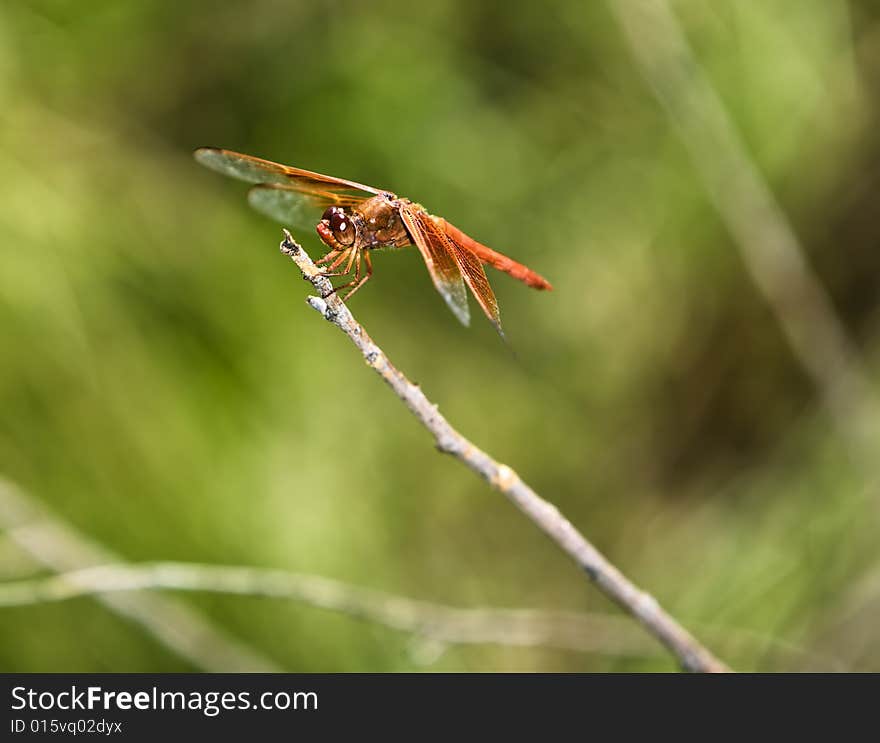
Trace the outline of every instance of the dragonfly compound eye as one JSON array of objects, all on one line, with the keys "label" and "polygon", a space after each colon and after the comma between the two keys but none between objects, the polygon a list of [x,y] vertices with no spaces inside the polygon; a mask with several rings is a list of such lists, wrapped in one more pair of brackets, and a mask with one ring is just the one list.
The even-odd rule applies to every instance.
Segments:
[{"label": "dragonfly compound eye", "polygon": [[331,215],[329,221],[331,229],[336,235],[345,235],[350,229],[350,223],[346,215],[341,210],[332,214]]},{"label": "dragonfly compound eye", "polygon": [[338,206],[329,206],[324,212],[321,219],[329,223],[333,215],[338,213],[340,214],[344,214],[344,210]]},{"label": "dragonfly compound eye", "polygon": [[355,230],[350,218],[343,208],[338,206],[331,206],[325,210],[322,216],[322,221],[327,223],[335,239],[343,245],[347,246],[353,244],[355,237]]}]

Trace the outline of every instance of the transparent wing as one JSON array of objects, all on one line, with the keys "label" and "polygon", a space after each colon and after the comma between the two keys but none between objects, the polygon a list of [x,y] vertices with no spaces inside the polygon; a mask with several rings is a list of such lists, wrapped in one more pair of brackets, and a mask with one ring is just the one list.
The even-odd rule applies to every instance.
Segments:
[{"label": "transparent wing", "polygon": [[486,315],[499,334],[503,336],[500,319],[500,312],[496,298],[483,268],[482,262],[476,254],[463,246],[435,225],[435,229],[447,240],[451,247],[452,253],[460,268],[465,281]]},{"label": "transparent wing", "polygon": [[432,222],[428,214],[420,209],[402,207],[400,213],[406,227],[423,258],[436,288],[459,321],[467,327],[470,318],[466,292],[459,264],[450,249],[448,241]]},{"label": "transparent wing", "polygon": [[257,211],[284,224],[303,230],[313,229],[319,220],[322,213],[328,206],[335,205],[346,207],[354,207],[360,200],[341,194],[329,194],[308,193],[279,184],[259,184],[250,189],[248,196],[249,203]]},{"label": "transparent wing", "polygon": [[302,191],[324,193],[352,192],[353,197],[359,195],[363,199],[381,193],[381,190],[351,181],[276,163],[252,156],[223,149],[206,147],[197,149],[194,153],[195,159],[204,166],[228,176],[252,183],[271,183],[283,185]]},{"label": "transparent wing", "polygon": [[215,148],[200,148],[194,152],[195,159],[207,167],[228,176],[256,184],[249,194],[249,202],[257,210],[277,220],[295,227],[308,229],[315,226],[323,210],[332,205],[352,207],[382,191],[353,182],[280,164],[243,154]]}]

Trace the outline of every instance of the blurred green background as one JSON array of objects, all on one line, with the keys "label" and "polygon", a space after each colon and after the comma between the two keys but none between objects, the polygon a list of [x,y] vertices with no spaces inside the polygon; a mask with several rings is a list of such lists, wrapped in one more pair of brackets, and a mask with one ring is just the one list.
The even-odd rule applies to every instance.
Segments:
[{"label": "blurred green background", "polygon": [[[609,5],[565,0],[538,3],[461,0],[431,3],[52,1],[3,3],[0,19],[0,474],[71,526],[130,562],[169,560],[282,568],[453,606],[617,612],[558,550],[502,498],[455,461],[436,453],[430,439],[342,336],[303,304],[309,288],[278,250],[279,226],[247,209],[244,186],[202,169],[190,157],[195,146],[217,145],[382,187],[410,197],[551,279],[556,291],[539,294],[496,272],[491,275],[514,356],[472,306],[473,328],[462,328],[444,306],[415,250],[376,255],[374,280],[353,300],[353,311],[379,344],[466,436],[515,469],[629,575],[734,667],[745,670],[880,669],[880,521],[874,456],[854,457],[749,274],[676,128],[646,82]],[[784,0],[710,3],[687,0],[672,5],[704,73],[715,87],[761,176],[775,194],[872,378],[878,371],[880,260],[880,9],[873,0]],[[494,644],[440,648],[428,658],[407,634],[294,602],[196,593],[177,596],[227,633],[284,669],[300,671],[503,670],[540,671],[674,670],[677,665],[662,652],[575,652]],[[184,671],[194,665],[89,597],[0,610],[0,667],[8,671]],[[0,530],[0,579],[40,575],[43,570]],[[322,248],[315,234],[296,234],[314,257]]]}]

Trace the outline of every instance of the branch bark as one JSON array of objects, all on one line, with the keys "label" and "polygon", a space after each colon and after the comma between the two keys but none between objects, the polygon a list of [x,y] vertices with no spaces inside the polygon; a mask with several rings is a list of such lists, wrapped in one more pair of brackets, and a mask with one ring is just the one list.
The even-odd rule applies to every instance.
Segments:
[{"label": "branch bark", "polygon": [[417,419],[434,437],[437,448],[459,460],[504,495],[582,569],[596,586],[640,623],[675,656],[685,670],[697,672],[724,672],[730,670],[660,606],[654,597],[638,588],[599,552],[554,506],[537,495],[510,467],[495,460],[454,429],[422,391],[391,363],[385,354],[355,319],[345,304],[332,291],[332,284],[285,229],[280,251],[290,257],[320,296],[308,296],[308,304],[348,336],[363,356],[367,364],[383,379]]}]

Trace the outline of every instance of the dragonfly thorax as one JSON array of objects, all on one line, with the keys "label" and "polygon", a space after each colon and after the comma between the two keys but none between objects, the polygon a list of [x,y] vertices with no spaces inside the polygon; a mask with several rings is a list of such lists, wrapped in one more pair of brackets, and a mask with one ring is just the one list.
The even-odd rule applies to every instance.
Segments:
[{"label": "dragonfly thorax", "polygon": [[401,201],[390,194],[383,193],[364,201],[350,209],[337,206],[332,206],[326,209],[317,228],[320,238],[329,246],[337,250],[343,250],[351,248],[368,250],[383,247],[402,247],[412,243],[399,214]]}]

